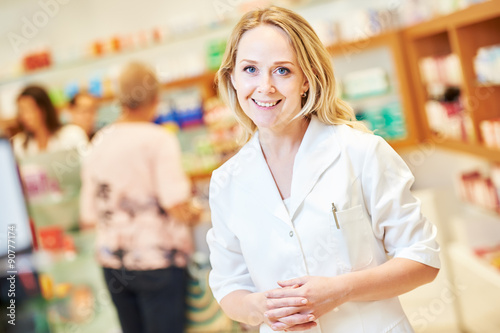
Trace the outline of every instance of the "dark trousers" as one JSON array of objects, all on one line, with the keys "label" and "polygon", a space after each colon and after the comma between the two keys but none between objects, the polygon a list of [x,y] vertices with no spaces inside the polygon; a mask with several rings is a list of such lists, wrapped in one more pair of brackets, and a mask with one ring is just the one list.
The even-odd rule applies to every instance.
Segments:
[{"label": "dark trousers", "polygon": [[173,267],[165,269],[142,271],[119,270],[104,268],[104,275],[109,292],[117,310],[123,333],[183,333],[185,322],[185,302],[187,282],[187,274],[185,269]]}]

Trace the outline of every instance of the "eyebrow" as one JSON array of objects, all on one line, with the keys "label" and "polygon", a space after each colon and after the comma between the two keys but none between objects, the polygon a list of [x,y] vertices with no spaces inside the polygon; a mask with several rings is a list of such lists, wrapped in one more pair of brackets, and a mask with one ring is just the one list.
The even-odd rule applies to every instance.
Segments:
[{"label": "eyebrow", "polygon": [[[293,65],[295,64],[290,61],[276,61],[278,62],[274,62],[274,64],[279,65],[285,64],[289,64]],[[257,61],[245,59],[243,59],[239,62],[241,63],[242,62],[246,62],[254,64],[257,64]]]}]

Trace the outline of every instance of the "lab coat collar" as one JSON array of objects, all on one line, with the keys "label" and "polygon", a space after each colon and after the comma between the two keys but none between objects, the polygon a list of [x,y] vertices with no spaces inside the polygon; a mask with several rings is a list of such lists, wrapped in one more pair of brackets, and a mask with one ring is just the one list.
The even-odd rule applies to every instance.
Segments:
[{"label": "lab coat collar", "polygon": [[337,159],[340,154],[340,150],[338,141],[335,135],[334,126],[324,124],[315,116],[313,116],[296,155],[293,170],[293,174],[291,192],[290,217],[293,217],[304,200],[313,188],[320,177],[331,164]]},{"label": "lab coat collar", "polygon": [[290,205],[290,212],[286,210],[274,180],[264,157],[260,144],[258,131],[239,153],[240,157],[240,165],[242,172],[238,182],[258,200],[262,202],[263,208],[270,209],[273,215],[289,225],[299,207],[325,170],[333,163],[340,154],[340,150],[335,135],[334,127],[321,123],[314,115],[309,124],[295,158],[293,170]]}]

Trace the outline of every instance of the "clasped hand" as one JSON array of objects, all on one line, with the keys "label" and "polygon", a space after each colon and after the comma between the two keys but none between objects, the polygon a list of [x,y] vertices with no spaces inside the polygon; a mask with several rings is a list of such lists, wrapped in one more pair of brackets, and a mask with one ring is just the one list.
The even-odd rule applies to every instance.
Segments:
[{"label": "clasped hand", "polygon": [[263,314],[266,318],[266,322],[274,331],[300,331],[312,328],[317,325],[314,321],[324,314],[334,309],[341,304],[345,302],[345,293],[341,285],[335,283],[340,281],[334,277],[325,277],[305,276],[300,278],[284,281],[279,281],[280,288],[275,289],[265,292],[267,311]]}]

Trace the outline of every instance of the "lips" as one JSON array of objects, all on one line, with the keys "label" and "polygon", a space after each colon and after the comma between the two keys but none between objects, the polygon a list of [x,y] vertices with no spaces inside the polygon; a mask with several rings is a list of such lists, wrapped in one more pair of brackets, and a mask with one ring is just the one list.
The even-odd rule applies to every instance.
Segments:
[{"label": "lips", "polygon": [[273,107],[281,102],[281,100],[273,101],[258,101],[254,99],[252,99],[256,105],[258,105],[260,107],[266,107],[268,108]]}]

